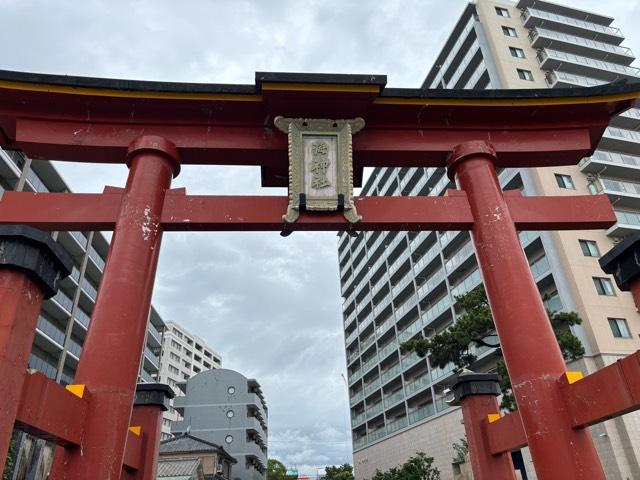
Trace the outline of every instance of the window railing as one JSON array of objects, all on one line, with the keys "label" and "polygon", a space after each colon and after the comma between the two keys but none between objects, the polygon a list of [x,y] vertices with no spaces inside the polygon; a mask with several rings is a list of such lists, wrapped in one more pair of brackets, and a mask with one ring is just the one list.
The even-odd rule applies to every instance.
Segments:
[{"label": "window railing", "polygon": [[73,305],[73,301],[61,290],[59,290],[54,297],[52,297],[56,302],[64,308],[70,313],[72,309]]},{"label": "window railing", "polygon": [[368,395],[379,388],[381,384],[380,379],[381,378],[376,378],[375,380],[365,386],[363,390],[364,391],[364,395]]},{"label": "window railing", "polygon": [[401,364],[397,362],[394,366],[380,374],[381,383],[383,384],[387,382],[389,380],[398,375],[402,370]]},{"label": "window railing", "polygon": [[635,131],[623,129],[615,127],[608,127],[605,131],[605,135],[611,137],[615,137],[622,138],[636,142],[640,142],[640,133]]},{"label": "window railing", "polygon": [[636,195],[640,195],[640,183],[618,181],[618,180],[607,179],[601,178],[600,181],[605,190],[608,190],[622,193],[626,193]]},{"label": "window railing", "polygon": [[378,351],[378,357],[381,361],[382,360],[390,353],[398,349],[398,343],[394,341],[393,341]]},{"label": "window railing", "polygon": [[622,38],[623,36],[619,29],[614,27],[606,26],[561,15],[543,11],[533,8],[527,8],[522,12],[521,19],[526,23],[530,16],[534,16],[548,20],[554,21],[596,32],[604,33],[620,37]]},{"label": "window railing", "polygon": [[633,67],[618,64],[590,58],[583,56],[555,50],[547,48],[538,52],[537,56],[536,56],[540,64],[543,64],[546,59],[549,58],[565,61],[612,72],[635,77],[640,76],[640,69]]},{"label": "window railing", "polygon": [[373,431],[369,433],[367,438],[369,443],[373,442],[383,437],[387,434],[385,428],[383,427],[381,428]]},{"label": "window railing", "polygon": [[423,321],[423,325],[427,325],[435,318],[451,306],[452,302],[449,296],[446,295],[435,303],[427,310],[423,313],[422,317]]},{"label": "window railing", "polygon": [[385,407],[388,407],[397,403],[404,399],[404,394],[402,390],[399,390],[395,392],[386,396],[385,395],[384,401]]},{"label": "window railing", "polygon": [[35,172],[30,168],[27,172],[26,177],[33,187],[37,192],[49,192],[49,190],[43,182]]},{"label": "window railing", "polygon": [[360,390],[351,397],[351,402],[350,402],[352,405],[355,404],[360,401],[364,398],[364,394],[362,390]]},{"label": "window railing", "polygon": [[365,413],[363,411],[352,418],[351,425],[352,423],[352,427],[357,425],[365,421],[366,419]]},{"label": "window railing", "polygon": [[100,269],[101,270],[103,270],[105,265],[105,261],[100,255],[94,248],[92,245],[88,250],[89,255],[92,260],[93,260]]},{"label": "window railing", "polygon": [[573,35],[538,27],[535,27],[530,33],[529,38],[533,41],[539,36],[550,38],[591,48],[595,50],[608,52],[633,57],[632,49],[625,47],[597,41]]},{"label": "window railing", "polygon": [[392,316],[389,318],[383,323],[380,326],[376,327],[376,336],[379,338],[391,327],[394,325],[395,318]]},{"label": "window railing", "polygon": [[640,227],[640,214],[635,212],[620,211],[616,210],[615,214],[619,223],[621,224],[635,226]]},{"label": "window railing", "polygon": [[69,231],[68,233],[84,248],[86,248],[87,243],[88,239],[87,238],[82,232],[76,231]]},{"label": "window railing", "polygon": [[596,150],[591,157],[586,157],[580,161],[580,165],[582,166],[593,160],[603,162],[620,164],[635,167],[640,167],[640,157],[616,152]]},{"label": "window railing", "polygon": [[422,321],[419,317],[411,324],[397,335],[400,342],[403,342],[409,339],[418,332],[422,329]]},{"label": "window railing", "polygon": [[90,283],[86,277],[84,277],[81,282],[82,289],[95,301],[97,296],[97,289]]},{"label": "window railing", "polygon": [[432,381],[434,381],[454,371],[455,371],[456,367],[454,363],[449,363],[443,368],[436,367],[432,367],[431,372],[431,377]]},{"label": "window railing", "polygon": [[52,322],[48,319],[40,315],[37,321],[37,327],[39,330],[61,346],[64,346],[65,333],[58,327]]},{"label": "window railing", "polygon": [[374,355],[372,358],[365,362],[362,366],[362,372],[365,373],[370,369],[377,364],[378,360],[377,356]]},{"label": "window railing", "polygon": [[481,274],[479,270],[475,268],[475,270],[453,288],[452,287],[451,293],[453,297],[455,297],[463,295],[470,291],[482,282]]},{"label": "window railing", "polygon": [[367,419],[369,419],[383,411],[383,402],[381,401],[367,409],[366,412]]},{"label": "window railing", "polygon": [[408,421],[406,416],[405,416],[391,422],[387,424],[387,433],[392,433],[403,428],[408,426]]},{"label": "window railing", "polygon": [[82,346],[77,342],[71,338],[69,338],[69,343],[68,341],[67,349],[77,357],[79,358],[82,350]]},{"label": "window railing", "polygon": [[548,260],[545,255],[530,265],[530,267],[533,277],[537,279],[550,270],[550,265]]},{"label": "window railing", "polygon": [[429,403],[425,405],[412,412],[408,416],[410,424],[413,424],[421,420],[429,417],[435,414],[435,409],[433,403]]},{"label": "window railing", "polygon": [[548,85],[553,86],[559,82],[567,83],[578,86],[583,86],[587,87],[603,85],[607,83],[606,81],[585,76],[558,71],[551,71],[546,75],[545,79]]},{"label": "window railing", "polygon": [[55,379],[57,375],[57,367],[53,365],[41,358],[31,353],[29,357],[28,365],[30,369],[34,369],[39,371],[51,379]]},{"label": "window railing", "polygon": [[430,384],[430,375],[426,374],[422,376],[415,379],[410,382],[405,384],[405,390],[408,396],[422,389]]},{"label": "window railing", "polygon": [[75,312],[74,315],[77,320],[83,325],[88,328],[90,321],[90,316],[84,312],[81,308],[78,307]]},{"label": "window railing", "polygon": [[441,283],[444,278],[444,271],[441,269],[431,275],[428,280],[419,287],[418,292],[418,298],[422,299],[423,298],[440,283]]},{"label": "window railing", "polygon": [[472,254],[473,254],[474,250],[473,243],[470,241],[461,248],[451,257],[445,262],[445,268],[448,273],[455,269],[459,265]]}]

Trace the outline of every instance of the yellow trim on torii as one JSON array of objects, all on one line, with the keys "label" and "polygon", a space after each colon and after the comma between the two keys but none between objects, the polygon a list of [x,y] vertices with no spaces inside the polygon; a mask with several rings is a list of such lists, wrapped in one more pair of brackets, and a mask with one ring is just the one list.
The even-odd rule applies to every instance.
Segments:
[{"label": "yellow trim on torii", "polygon": [[[37,83],[9,81],[0,81],[0,89],[90,96],[141,99],[191,100],[254,102],[261,102],[264,98],[259,94],[211,93],[145,91],[123,90]],[[422,98],[378,97],[373,100],[374,105],[406,105],[427,106],[431,105],[472,106],[532,106],[586,104],[631,100],[640,98],[640,91],[589,97],[577,97],[504,99],[498,98]],[[262,84],[262,91],[277,91],[359,93],[380,93],[380,85],[319,84],[272,83],[266,82]]]},{"label": "yellow trim on torii", "polygon": [[261,95],[249,94],[230,94],[183,92],[136,91],[80,87],[31,83],[0,81],[0,89],[28,91],[93,96],[128,98],[155,99],[182,100],[201,100],[224,101],[257,102],[263,101]]}]

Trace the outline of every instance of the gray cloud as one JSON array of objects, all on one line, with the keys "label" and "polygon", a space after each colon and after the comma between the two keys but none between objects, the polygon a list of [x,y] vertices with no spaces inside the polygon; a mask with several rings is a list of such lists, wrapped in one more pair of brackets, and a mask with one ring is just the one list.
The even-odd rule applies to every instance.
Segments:
[{"label": "gray cloud", "polygon": [[[232,0],[175,2],[169,0],[97,1],[0,0],[3,22],[0,38],[3,47],[0,69],[106,77],[214,83],[253,83],[254,71],[286,71],[372,73],[388,74],[390,86],[419,86],[466,2],[462,0],[385,0],[305,0]],[[262,383],[270,409],[270,455],[313,475],[319,466],[352,461],[346,389],[342,376],[345,370],[335,234],[295,234],[283,240],[277,234],[255,233],[183,234],[171,233],[164,237],[154,301],[164,318],[177,320],[201,336],[222,353],[225,366],[255,377]],[[191,194],[284,194],[280,189],[261,190],[259,169],[186,166],[173,186],[185,186]],[[101,191],[104,184],[123,186],[127,172],[125,166],[56,164],[75,191]],[[636,1],[610,0],[605,7],[617,17],[616,25],[629,35],[635,33],[640,6]],[[603,12],[602,2],[582,0],[580,7]],[[628,46],[640,52],[638,36],[627,41]]]}]

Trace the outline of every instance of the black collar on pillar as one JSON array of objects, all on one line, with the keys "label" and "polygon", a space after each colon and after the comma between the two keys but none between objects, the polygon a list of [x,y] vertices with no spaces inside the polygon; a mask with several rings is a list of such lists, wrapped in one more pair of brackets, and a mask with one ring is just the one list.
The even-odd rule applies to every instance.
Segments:
[{"label": "black collar on pillar", "polygon": [[169,385],[158,383],[139,383],[137,385],[134,406],[154,405],[160,407],[163,411],[167,411],[169,408],[169,403],[170,399],[174,398],[175,394],[173,390]]},{"label": "black collar on pillar", "polygon": [[0,267],[11,268],[25,272],[37,282],[45,293],[44,298],[50,298],[58,292],[58,282],[69,275],[72,270],[72,261],[68,255],[53,239],[49,233],[30,227],[22,225],[0,225]]}]

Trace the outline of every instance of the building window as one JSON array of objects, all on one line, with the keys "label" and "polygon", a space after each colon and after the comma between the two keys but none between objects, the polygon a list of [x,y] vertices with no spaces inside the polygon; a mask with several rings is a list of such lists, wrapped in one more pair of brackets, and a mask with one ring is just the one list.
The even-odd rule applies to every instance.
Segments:
[{"label": "building window", "polygon": [[614,296],[614,290],[610,279],[601,277],[592,277],[598,294],[604,296]]},{"label": "building window", "polygon": [[517,33],[515,29],[511,27],[502,26],[502,30],[504,34],[504,35],[512,37],[517,37]]},{"label": "building window", "polygon": [[517,69],[518,77],[523,80],[532,81],[534,80],[533,76],[531,71],[522,69]]},{"label": "building window", "polygon": [[579,242],[584,256],[595,257],[600,257],[600,253],[595,241],[588,240],[584,240],[580,239]]},{"label": "building window", "polygon": [[171,365],[168,366],[170,372],[177,375],[180,373],[178,369],[175,367]]},{"label": "building window", "polygon": [[180,357],[176,354],[172,352],[170,352],[170,359],[176,361],[176,362],[180,362]]},{"label": "building window", "polygon": [[574,184],[570,175],[556,174],[555,175],[555,176],[557,184],[560,188],[567,189],[575,189],[575,188]]},{"label": "building window", "polygon": [[180,344],[174,340],[171,341],[171,346],[176,349],[176,350],[181,351],[182,348]]},{"label": "building window", "polygon": [[231,444],[233,441],[233,436],[229,435],[228,434],[225,438],[225,442],[228,444]]},{"label": "building window", "polygon": [[509,18],[510,16],[509,12],[507,9],[499,7],[495,7],[496,12],[498,16],[506,17]]},{"label": "building window", "polygon": [[622,318],[607,318],[614,337],[619,338],[631,338],[631,334],[629,330],[628,325],[626,320]]},{"label": "building window", "polygon": [[525,58],[525,54],[523,49],[514,47],[509,47],[510,52],[513,57],[520,58]]}]

